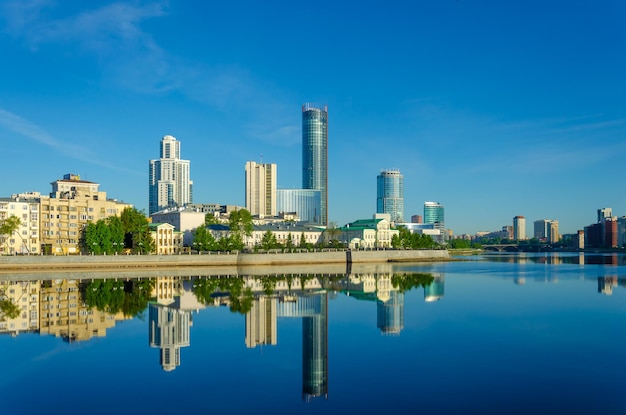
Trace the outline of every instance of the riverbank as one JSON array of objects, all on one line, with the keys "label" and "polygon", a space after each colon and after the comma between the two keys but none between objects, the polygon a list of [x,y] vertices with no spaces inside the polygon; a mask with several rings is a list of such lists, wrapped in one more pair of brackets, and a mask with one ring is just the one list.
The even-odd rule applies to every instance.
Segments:
[{"label": "riverbank", "polygon": [[451,259],[447,250],[377,250],[365,251],[323,250],[325,251],[284,253],[220,253],[185,255],[133,255],[89,256],[80,255],[58,256],[0,256],[0,272],[39,270],[43,271],[60,270],[103,269],[137,269],[190,267],[191,268],[214,267],[241,267],[287,265],[349,264],[400,262],[443,261]]}]

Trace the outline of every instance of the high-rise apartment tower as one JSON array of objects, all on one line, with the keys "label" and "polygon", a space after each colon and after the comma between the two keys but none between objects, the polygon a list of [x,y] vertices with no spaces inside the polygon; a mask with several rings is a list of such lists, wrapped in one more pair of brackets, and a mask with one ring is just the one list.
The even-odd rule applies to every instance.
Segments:
[{"label": "high-rise apartment tower", "polygon": [[302,106],[302,185],[303,189],[313,189],[321,191],[321,204],[319,214],[319,223],[323,225],[328,225],[328,108],[326,105],[322,106],[317,106],[307,103]]},{"label": "high-rise apartment tower", "polygon": [[392,222],[400,223],[404,222],[404,196],[403,177],[399,170],[383,170],[377,177],[377,208],[376,213],[386,213],[390,215]]},{"label": "high-rise apartment tower", "polygon": [[180,142],[174,137],[170,135],[165,135],[160,142],[160,158],[149,162],[149,215],[169,207],[182,207],[193,202],[192,187],[193,183],[190,179],[190,161],[180,159]]},{"label": "high-rise apartment tower", "polygon": [[245,197],[245,205],[247,210],[254,216],[264,217],[265,216],[277,216],[277,200],[276,196],[277,188],[277,165],[273,163],[259,164],[253,161],[247,161],[245,168],[245,172],[246,176],[245,187],[246,192]]}]

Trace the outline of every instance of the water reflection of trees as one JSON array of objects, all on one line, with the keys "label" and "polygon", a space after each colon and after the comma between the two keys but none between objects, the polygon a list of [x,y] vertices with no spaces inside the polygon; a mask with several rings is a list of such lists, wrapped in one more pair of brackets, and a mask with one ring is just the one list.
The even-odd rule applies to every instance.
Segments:
[{"label": "water reflection of trees", "polygon": [[126,316],[138,316],[145,310],[152,296],[152,292],[156,283],[156,279],[128,280],[120,280],[108,279],[106,280],[96,280],[86,283],[81,284],[81,292],[83,296],[83,300],[88,307],[97,309],[97,310],[113,314],[121,312]]}]

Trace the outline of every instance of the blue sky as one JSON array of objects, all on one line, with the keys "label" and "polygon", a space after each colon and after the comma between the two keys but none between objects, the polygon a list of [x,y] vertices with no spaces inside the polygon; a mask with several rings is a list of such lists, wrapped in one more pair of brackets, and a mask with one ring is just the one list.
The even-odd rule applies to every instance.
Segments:
[{"label": "blue sky", "polygon": [[382,168],[399,168],[405,180],[405,215],[422,214],[424,201],[438,201],[446,206],[446,225],[457,234],[499,229],[517,215],[526,216],[530,233],[532,221],[547,218],[559,220],[561,233],[573,232],[595,221],[597,208],[612,207],[615,215],[626,215],[625,168],[626,142],[626,3],[622,1],[477,1],[463,0],[266,2],[96,1],[4,0],[0,6],[0,133],[4,177],[0,182],[0,196],[27,191],[50,192],[49,183],[70,172],[99,183],[107,195],[148,210],[148,160],[158,158],[160,138],[168,133],[180,139],[182,157],[190,160],[195,202],[244,205],[244,164],[250,160],[278,163],[278,187],[301,187],[301,104],[308,101],[329,105],[329,219],[341,225],[356,219],[371,217],[376,207],[376,177]]}]

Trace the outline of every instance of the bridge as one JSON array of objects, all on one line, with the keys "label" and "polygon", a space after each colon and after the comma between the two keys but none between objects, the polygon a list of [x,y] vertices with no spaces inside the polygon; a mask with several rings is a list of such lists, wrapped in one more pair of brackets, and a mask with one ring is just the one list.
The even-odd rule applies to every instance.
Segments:
[{"label": "bridge", "polygon": [[484,251],[501,252],[539,252],[552,250],[551,249],[550,245],[545,243],[541,244],[503,244],[483,245],[482,248]]}]

